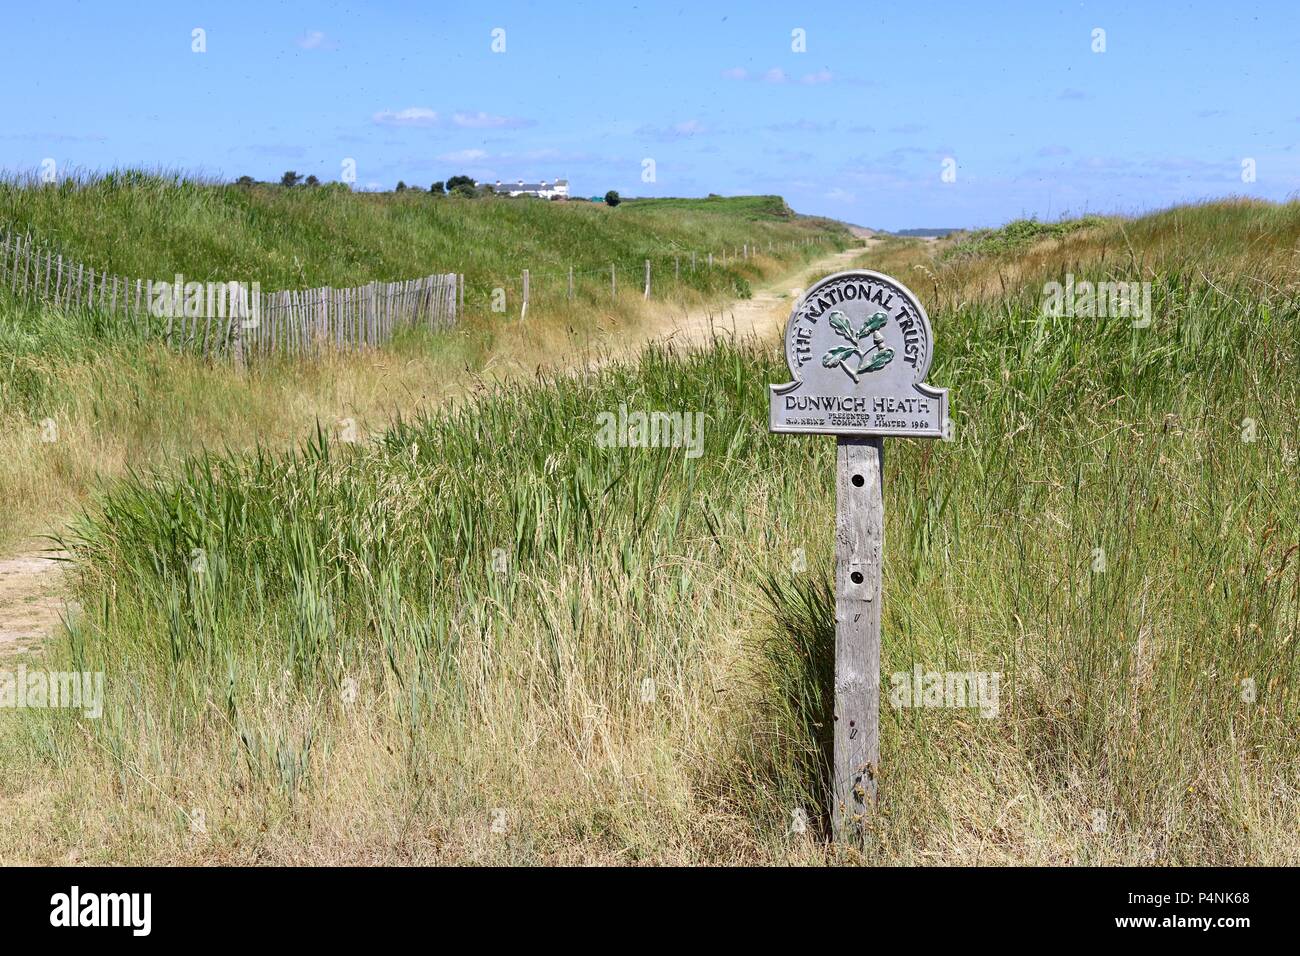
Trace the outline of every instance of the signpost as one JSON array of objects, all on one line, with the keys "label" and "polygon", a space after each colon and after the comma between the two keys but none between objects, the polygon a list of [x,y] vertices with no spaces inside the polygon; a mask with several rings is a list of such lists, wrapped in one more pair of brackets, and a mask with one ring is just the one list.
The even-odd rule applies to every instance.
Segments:
[{"label": "signpost", "polygon": [[947,391],[924,383],[933,355],[933,337],[927,314],[915,295],[898,281],[880,273],[858,270],[829,275],[807,290],[794,307],[785,329],[785,349],[792,382],[770,386],[770,431],[836,435],[837,439],[836,491],[834,752],[831,817],[837,842],[855,833],[876,801],[879,742],[881,580],[884,540],[883,485],[883,437],[892,436],[942,438],[948,422]]}]

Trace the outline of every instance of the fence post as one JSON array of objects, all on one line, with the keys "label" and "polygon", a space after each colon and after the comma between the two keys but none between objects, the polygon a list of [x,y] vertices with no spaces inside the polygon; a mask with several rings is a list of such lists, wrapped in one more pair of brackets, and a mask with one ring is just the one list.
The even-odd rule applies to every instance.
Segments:
[{"label": "fence post", "polygon": [[574,298],[574,285],[573,268],[571,264],[568,273],[568,299],[571,300]]},{"label": "fence post", "polygon": [[693,274],[696,270],[696,252],[692,250],[691,257],[691,271]]},{"label": "fence post", "polygon": [[708,267],[711,271],[713,267],[713,255],[711,251],[708,255]]},{"label": "fence post", "polygon": [[522,273],[522,286],[523,302],[521,312],[521,320],[526,317],[529,301],[529,269],[524,269]]},{"label": "fence post", "polygon": [[231,310],[231,330],[232,340],[231,344],[234,367],[237,372],[242,372],[245,367],[245,360],[243,348],[243,327],[244,321],[248,316],[248,291],[245,283],[241,282],[237,286],[236,306]]},{"label": "fence post", "polygon": [[645,281],[644,298],[648,299],[650,292],[650,282],[651,268],[650,259],[645,259]]},{"label": "fence post", "polygon": [[615,298],[617,293],[616,286],[616,275],[615,264],[611,263],[611,294],[612,298]]},{"label": "fence post", "polygon": [[675,268],[674,273],[674,277],[675,281],[679,281],[680,277],[680,257],[675,255],[674,260],[674,264]]}]

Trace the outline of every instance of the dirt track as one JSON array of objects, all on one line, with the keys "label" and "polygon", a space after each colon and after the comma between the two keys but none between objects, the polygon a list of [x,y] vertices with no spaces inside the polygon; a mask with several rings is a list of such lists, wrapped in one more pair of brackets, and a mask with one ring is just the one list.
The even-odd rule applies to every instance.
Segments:
[{"label": "dirt track", "polygon": [[705,347],[718,335],[741,339],[752,338],[767,340],[781,337],[794,301],[809,283],[827,274],[847,268],[851,259],[863,252],[863,247],[859,246],[826,256],[790,275],[756,290],[752,298],[736,301],[717,311],[701,309],[684,314],[664,314],[646,331],[629,343],[626,352],[636,352],[651,342],[670,342],[691,347]]},{"label": "dirt track", "polygon": [[35,649],[55,630],[64,607],[61,553],[33,547],[18,555],[0,560],[0,662],[26,651]]}]

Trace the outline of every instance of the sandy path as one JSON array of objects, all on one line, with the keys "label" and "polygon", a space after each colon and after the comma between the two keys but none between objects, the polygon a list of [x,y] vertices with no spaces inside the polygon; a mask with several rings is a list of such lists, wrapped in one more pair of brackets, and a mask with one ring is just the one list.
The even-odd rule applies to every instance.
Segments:
[{"label": "sandy path", "polygon": [[652,342],[669,342],[691,348],[705,347],[718,336],[738,339],[755,338],[763,341],[780,338],[794,302],[810,283],[828,274],[848,269],[850,261],[872,245],[869,239],[866,247],[858,246],[828,255],[781,279],[756,290],[751,299],[735,301],[717,311],[705,309],[675,313],[663,312],[627,344],[626,353],[635,353]]},{"label": "sandy path", "polygon": [[62,558],[67,556],[63,553],[33,546],[18,555],[0,560],[0,663],[25,651],[37,649],[44,640],[56,630],[65,606]]}]

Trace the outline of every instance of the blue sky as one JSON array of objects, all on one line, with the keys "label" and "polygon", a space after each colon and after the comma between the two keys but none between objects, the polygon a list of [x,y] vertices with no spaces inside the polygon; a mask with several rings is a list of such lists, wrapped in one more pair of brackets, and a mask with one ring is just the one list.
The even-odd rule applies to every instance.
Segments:
[{"label": "blue sky", "polygon": [[[360,188],[390,188],[400,179],[425,186],[459,172],[488,180],[567,177],[578,194],[677,195],[780,193],[798,210],[883,228],[993,225],[1018,216],[1141,210],[1228,193],[1283,199],[1300,190],[1300,3],[708,3],[333,3],[133,2],[8,5],[0,42],[7,88],[0,126],[0,167],[34,171],[49,157],[63,170],[138,166],[179,168],[217,176],[277,179],[286,168],[332,181],[353,158]],[[191,52],[195,28],[205,31],[207,52]],[[505,52],[493,52],[493,30],[504,30]],[[795,52],[794,30],[804,30],[806,51]],[[1104,30],[1105,52],[1094,52],[1096,28]],[[654,182],[644,181],[645,159],[653,160]],[[1253,161],[1254,181],[1242,181],[1246,161]]]}]

